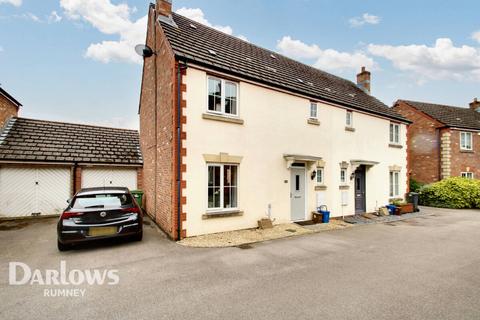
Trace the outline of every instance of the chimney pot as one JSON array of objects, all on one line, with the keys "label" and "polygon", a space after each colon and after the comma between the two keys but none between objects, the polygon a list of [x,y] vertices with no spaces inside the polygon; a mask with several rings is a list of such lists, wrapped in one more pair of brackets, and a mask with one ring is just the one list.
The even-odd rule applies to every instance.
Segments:
[{"label": "chimney pot", "polygon": [[477,98],[474,98],[473,102],[472,102],[469,104],[470,108],[471,109],[475,111],[480,112],[480,100],[479,102]]},{"label": "chimney pot", "polygon": [[157,10],[158,14],[168,17],[170,17],[172,13],[172,0],[157,0],[156,2],[157,6]]},{"label": "chimney pot", "polygon": [[357,73],[357,86],[359,87],[369,94],[370,94],[371,88],[370,82],[371,80],[371,74],[368,70],[367,72],[365,65],[361,67],[361,71],[358,75]]}]

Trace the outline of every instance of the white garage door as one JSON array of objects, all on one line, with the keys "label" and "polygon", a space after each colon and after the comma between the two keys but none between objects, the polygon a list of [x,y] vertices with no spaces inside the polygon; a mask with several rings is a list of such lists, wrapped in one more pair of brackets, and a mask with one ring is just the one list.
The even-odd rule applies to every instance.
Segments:
[{"label": "white garage door", "polygon": [[38,214],[44,215],[61,214],[63,210],[67,207],[67,201],[71,196],[71,173],[69,168],[18,168],[2,167],[0,170],[0,215],[9,217],[28,216]]},{"label": "white garage door", "polygon": [[136,168],[128,169],[95,168],[83,168],[82,171],[82,188],[89,187],[104,187],[108,186],[119,187],[126,187],[134,191],[137,187],[137,172]]}]

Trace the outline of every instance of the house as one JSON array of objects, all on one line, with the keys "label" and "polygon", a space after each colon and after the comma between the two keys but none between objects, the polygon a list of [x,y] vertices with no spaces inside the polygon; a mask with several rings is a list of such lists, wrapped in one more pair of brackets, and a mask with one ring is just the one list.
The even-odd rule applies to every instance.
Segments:
[{"label": "house", "polygon": [[409,167],[412,179],[422,183],[432,183],[445,178],[459,176],[470,178],[480,178],[480,102],[476,99],[466,108],[407,100],[398,100],[394,105],[393,109],[412,122],[408,131]]},{"label": "house", "polygon": [[138,131],[78,124],[11,117],[0,133],[0,217],[16,217],[60,214],[67,205],[66,200],[82,187],[107,186],[105,185],[126,186],[132,189],[141,188],[142,176],[141,178],[142,156],[140,151]]},{"label": "house", "polygon": [[325,204],[333,217],[344,216],[373,211],[393,198],[403,198],[407,190],[407,120],[370,94],[370,73],[364,67],[357,77],[358,84],[332,75],[203,25],[172,12],[172,1],[159,0],[149,7],[146,45],[154,51],[145,50],[140,106],[140,140],[144,162],[144,187],[147,212],[168,235],[174,239],[204,234],[256,227],[259,219],[269,216],[276,223],[310,220],[312,211]]},{"label": "house", "polygon": [[0,86],[0,129],[4,126],[7,121],[12,117],[18,116],[18,114],[19,108],[23,105],[19,102],[6,91],[2,88]]}]

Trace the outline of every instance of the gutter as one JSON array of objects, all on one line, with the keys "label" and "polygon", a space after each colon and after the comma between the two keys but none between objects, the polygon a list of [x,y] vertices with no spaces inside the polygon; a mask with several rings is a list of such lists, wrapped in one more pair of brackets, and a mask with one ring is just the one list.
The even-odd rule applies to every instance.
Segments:
[{"label": "gutter", "polygon": [[181,106],[181,71],[188,68],[187,64],[185,61],[183,67],[178,60],[177,75],[177,113],[176,122],[177,138],[177,148],[176,153],[177,157],[176,170],[177,196],[177,240],[181,240],[181,232],[182,228],[181,217],[181,166],[182,162],[181,149],[182,148],[181,143]]}]

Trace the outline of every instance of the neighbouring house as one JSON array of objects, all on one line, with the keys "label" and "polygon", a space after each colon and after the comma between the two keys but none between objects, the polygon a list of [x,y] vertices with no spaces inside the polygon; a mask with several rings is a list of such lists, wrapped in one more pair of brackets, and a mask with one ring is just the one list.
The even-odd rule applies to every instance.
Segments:
[{"label": "neighbouring house", "polygon": [[169,236],[176,239],[190,236],[256,227],[259,219],[269,217],[276,223],[310,220],[312,211],[325,204],[333,217],[374,211],[394,198],[403,198],[407,190],[407,120],[370,94],[370,73],[363,68],[355,83],[335,76],[221,32],[172,12],[172,1],[159,0],[149,6],[146,44],[154,51],[145,50],[140,106],[140,139],[144,161],[144,185],[147,212]]},{"label": "neighbouring house", "polygon": [[19,115],[18,114],[19,108],[23,105],[14,98],[7,92],[2,88],[0,86],[0,130],[11,117],[15,117]]},{"label": "neighbouring house", "polygon": [[467,108],[405,100],[398,100],[394,105],[393,109],[412,122],[408,131],[409,167],[412,179],[422,183],[432,183],[445,178],[459,176],[469,178],[480,178],[480,102],[476,98]]},{"label": "neighbouring house", "polygon": [[0,217],[16,217],[36,215],[59,215],[67,205],[66,201],[77,191],[83,187],[108,186],[126,186],[132,189],[142,188],[142,158],[140,150],[138,131],[133,130],[119,129],[87,125],[12,117],[0,133]]}]

